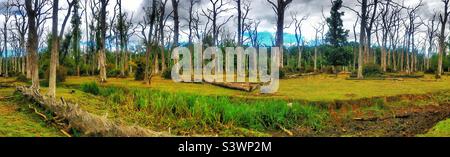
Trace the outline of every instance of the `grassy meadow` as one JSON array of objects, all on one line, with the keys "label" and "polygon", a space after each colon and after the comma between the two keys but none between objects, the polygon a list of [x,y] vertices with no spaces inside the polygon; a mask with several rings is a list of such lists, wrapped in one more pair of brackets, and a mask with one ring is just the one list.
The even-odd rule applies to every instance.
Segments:
[{"label": "grassy meadow", "polygon": [[[404,94],[423,94],[431,92],[435,92],[445,90],[450,90],[450,77],[446,76],[441,80],[437,81],[432,78],[435,76],[429,75],[420,79],[403,79],[402,81],[394,80],[347,80],[345,76],[341,76],[337,78],[333,75],[320,75],[294,79],[284,79],[280,80],[280,86],[279,90],[276,94],[266,95],[259,94],[259,91],[250,93],[223,88],[207,84],[183,83],[175,83],[171,80],[166,80],[160,77],[154,77],[151,85],[147,85],[139,81],[135,81],[131,78],[126,79],[110,78],[107,83],[101,85],[104,86],[125,87],[148,88],[175,93],[185,93],[208,96],[224,96],[259,99],[275,99],[296,100],[319,101],[347,100],[383,96],[392,96]],[[97,78],[93,77],[70,77],[61,85],[74,86],[79,86],[84,83],[91,82]]]}]

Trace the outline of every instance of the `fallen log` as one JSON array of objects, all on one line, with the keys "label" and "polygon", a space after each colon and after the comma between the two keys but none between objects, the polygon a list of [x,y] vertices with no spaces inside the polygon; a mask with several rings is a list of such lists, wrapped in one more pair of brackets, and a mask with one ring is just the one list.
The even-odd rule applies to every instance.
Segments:
[{"label": "fallen log", "polygon": [[32,101],[38,104],[39,106],[55,115],[55,116],[63,119],[69,127],[70,129],[74,129],[82,133],[82,136],[107,137],[166,137],[171,135],[161,132],[157,132],[146,129],[141,127],[133,126],[126,126],[118,124],[110,120],[105,117],[103,117],[89,113],[83,110],[76,104],[68,103],[61,99],[63,101],[58,102],[54,99],[47,98],[43,96],[38,92],[23,86],[21,86],[16,88],[16,90]]},{"label": "fallen log", "polygon": [[208,83],[210,84],[221,87],[230,89],[243,91],[247,92],[251,92],[255,90],[260,86],[259,84],[243,83],[222,83],[214,82],[212,83]]}]

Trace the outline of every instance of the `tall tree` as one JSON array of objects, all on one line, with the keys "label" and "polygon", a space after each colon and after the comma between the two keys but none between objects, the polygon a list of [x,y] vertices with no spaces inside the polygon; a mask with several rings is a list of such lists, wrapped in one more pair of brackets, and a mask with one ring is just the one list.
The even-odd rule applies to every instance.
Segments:
[{"label": "tall tree", "polygon": [[329,28],[329,30],[327,34],[326,35],[326,39],[328,43],[335,47],[340,47],[347,43],[348,31],[343,28],[343,23],[342,16],[344,16],[344,12],[339,11],[342,7],[342,0],[334,0],[332,3],[332,7],[330,13],[330,17],[326,19],[327,24]]},{"label": "tall tree", "polygon": [[360,36],[358,60],[358,67],[357,78],[359,79],[363,79],[363,68],[364,60],[363,56],[364,46],[367,46],[366,42],[366,34],[365,30],[367,19],[366,13],[367,11],[367,0],[362,0],[361,3],[361,13],[358,15],[361,17],[360,32]]},{"label": "tall tree", "polygon": [[277,14],[277,22],[276,41],[276,46],[280,47],[281,52],[280,55],[281,56],[280,63],[281,63],[280,66],[282,69],[284,66],[284,57],[283,49],[284,41],[283,37],[285,25],[284,24],[285,12],[289,4],[292,3],[292,0],[276,0],[276,2],[274,2],[271,0],[267,0],[272,6],[273,11]]},{"label": "tall tree", "polygon": [[[221,15],[222,14],[226,12],[231,10],[231,8],[226,8],[226,7],[228,4],[228,2],[224,2],[224,0],[209,0],[209,1],[212,6],[211,10],[210,8],[206,9],[206,11],[202,9],[203,16],[207,17],[208,18],[208,22],[211,21],[212,23],[212,29],[213,45],[211,46],[216,46],[218,43],[218,39],[219,33],[224,25],[229,22],[229,21],[233,16],[233,15],[228,17],[223,23],[219,24],[219,19]],[[206,33],[206,34],[210,35],[207,33]]]},{"label": "tall tree", "polygon": [[179,45],[180,24],[179,17],[179,6],[178,8],[180,1],[178,0],[172,0],[173,14],[174,28],[173,43],[173,47],[178,47]]},{"label": "tall tree", "polygon": [[53,0],[53,4],[52,23],[52,33],[51,58],[50,62],[49,79],[49,88],[48,93],[47,95],[52,98],[55,98],[56,94],[56,73],[58,57],[58,46],[59,42],[58,38],[58,24],[59,0]]},{"label": "tall tree", "polygon": [[241,34],[243,26],[242,21],[242,13],[241,0],[235,0],[235,1],[237,5],[237,8],[236,6],[238,17],[237,15],[238,24],[238,28],[237,32],[238,36],[238,43],[237,41],[238,46],[241,46],[242,44],[243,39],[242,38],[242,32]]},{"label": "tall tree", "polygon": [[302,55],[304,47],[305,41],[304,36],[303,38],[302,27],[303,22],[307,20],[308,18],[308,16],[305,16],[300,19],[298,18],[297,13],[295,13],[292,15],[292,19],[294,22],[295,32],[295,36],[298,52],[298,65],[297,67],[301,69],[302,67]]},{"label": "tall tree", "polygon": [[[32,83],[31,88],[36,91],[39,91],[40,86],[39,83],[39,76],[38,69],[39,71],[38,62],[38,56],[37,52],[38,48],[38,36],[37,27],[39,22],[36,22],[38,15],[38,13],[41,8],[36,5],[39,2],[36,0],[25,0],[25,7],[27,12],[28,22],[28,34],[27,47],[27,51],[29,55],[30,68]],[[35,5],[33,6],[33,1]]]},{"label": "tall tree", "polygon": [[107,8],[109,1],[110,0],[100,0],[100,9],[99,28],[100,34],[98,49],[99,49],[98,56],[98,60],[100,72],[99,76],[100,82],[101,82],[103,83],[107,81],[106,68],[106,56],[105,47],[106,27],[107,27],[106,24]]},{"label": "tall tree", "polygon": [[426,68],[424,69],[429,70],[430,68],[430,56],[433,51],[433,47],[434,45],[435,39],[438,29],[436,22],[437,14],[435,13],[429,21],[425,24],[427,28],[427,36],[426,36],[428,44],[427,56],[426,57],[427,59]]},{"label": "tall tree", "polygon": [[[159,27],[158,25],[159,31],[160,43],[161,65],[161,70],[164,71],[165,71],[167,67],[166,65],[165,46],[165,34],[164,30],[166,26],[166,23],[168,19],[173,12],[173,11],[171,12],[166,15],[166,7],[168,0],[162,0],[161,2],[160,0],[159,11]],[[158,74],[159,72],[159,63],[157,62],[155,62],[155,74]],[[157,56],[156,58],[158,58]]]},{"label": "tall tree", "polygon": [[200,0],[189,0],[188,12],[189,16],[186,20],[187,20],[188,26],[188,43],[192,44],[195,30],[198,30],[198,27],[195,27],[198,20],[200,19],[196,18],[194,10],[194,6],[199,3],[200,3]]},{"label": "tall tree", "polygon": [[[4,10],[2,10],[2,12],[4,16],[3,31],[2,31],[4,39],[3,37],[4,46],[3,44],[4,59],[3,63],[0,61],[0,67],[1,65],[3,67],[2,63],[3,65],[4,63],[4,76],[7,77],[8,77],[9,73],[8,61],[8,40],[8,27],[10,19],[12,16],[12,12],[11,14],[12,8],[12,4],[11,0],[6,0],[8,1],[3,2]],[[0,60],[1,60],[2,60],[3,56],[0,56]],[[1,67],[0,69],[2,69]]]},{"label": "tall tree", "polygon": [[[143,8],[145,15],[142,21],[140,21],[138,25],[142,28],[140,36],[138,33],[138,36],[142,39],[145,44],[146,49],[145,52],[145,63],[144,76],[144,80],[146,84],[151,84],[152,73],[151,66],[152,63],[150,61],[151,54],[151,50],[153,46],[152,40],[153,38],[153,30],[155,26],[157,9],[157,0],[152,0],[151,6],[147,6]],[[149,30],[146,29],[150,26]]]},{"label": "tall tree", "polygon": [[438,55],[438,64],[436,78],[439,79],[442,77],[443,69],[443,56],[446,50],[446,45],[445,40],[446,36],[445,34],[446,26],[450,14],[449,5],[450,0],[442,0],[442,1],[444,4],[444,12],[439,14],[440,24],[440,32],[438,42],[439,46]]},{"label": "tall tree", "polygon": [[14,14],[14,19],[16,30],[18,34],[18,37],[20,52],[22,56],[21,58],[22,62],[21,73],[26,75],[27,78],[31,79],[31,75],[29,69],[28,58],[25,50],[26,48],[26,35],[28,28],[27,24],[28,24],[26,20],[27,20],[24,2],[20,1],[21,0],[17,0],[13,3],[16,8],[16,14]]},{"label": "tall tree", "polygon": [[74,0],[74,4],[73,13],[71,21],[72,27],[72,39],[73,37],[72,43],[72,47],[74,54],[77,77],[78,76],[82,75],[80,74],[81,54],[80,46],[81,32],[81,27],[80,29],[81,23],[81,16],[79,12],[80,7],[80,3],[79,0]]},{"label": "tall tree", "polygon": [[[67,12],[62,23],[61,28],[59,31],[58,37],[59,39],[57,40],[63,40],[63,37],[65,32],[65,28],[70,17],[72,12],[73,6],[74,8],[75,2],[77,0],[66,0],[67,2],[68,7]],[[70,40],[72,39],[66,39],[66,40],[68,44],[64,45],[66,47],[61,47],[60,43],[59,45],[58,43],[58,48],[60,52],[59,57],[59,61],[57,64],[57,65],[62,64],[64,64],[64,60],[66,57],[68,53],[68,47],[70,44]],[[66,37],[71,37],[72,34],[71,33]],[[62,43],[64,43],[63,41]]]}]

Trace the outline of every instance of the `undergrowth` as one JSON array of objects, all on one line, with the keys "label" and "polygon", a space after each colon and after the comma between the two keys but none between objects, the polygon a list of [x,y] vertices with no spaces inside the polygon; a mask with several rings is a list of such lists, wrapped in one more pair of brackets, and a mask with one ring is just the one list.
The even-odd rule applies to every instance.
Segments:
[{"label": "undergrowth", "polygon": [[[167,123],[163,125],[167,125],[185,128],[192,128],[197,126],[201,128],[219,128],[222,126],[233,126],[257,130],[273,130],[281,127],[290,128],[297,126],[309,127],[313,129],[319,130],[323,128],[323,124],[328,116],[328,114],[316,106],[308,105],[303,105],[295,102],[291,104],[283,100],[246,100],[233,98],[225,96],[202,96],[191,94],[162,92],[158,90],[135,88],[100,87],[95,83],[88,83],[81,85],[81,90],[85,92],[104,97],[115,105],[131,105],[135,112],[130,114],[142,115],[143,113],[142,117],[152,116],[154,122]],[[144,123],[150,123],[147,118]]]}]

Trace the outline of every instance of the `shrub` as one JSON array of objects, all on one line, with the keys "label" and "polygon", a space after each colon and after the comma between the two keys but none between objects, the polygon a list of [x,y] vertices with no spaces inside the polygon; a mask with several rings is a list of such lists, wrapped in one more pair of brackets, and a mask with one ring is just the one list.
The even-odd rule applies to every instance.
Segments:
[{"label": "shrub", "polygon": [[363,73],[364,77],[379,77],[383,75],[383,73],[382,69],[379,65],[375,64],[368,64],[363,67]]},{"label": "shrub", "polygon": [[427,69],[425,72],[425,74],[436,74],[436,71],[434,69],[430,68],[431,69]]},{"label": "shrub", "polygon": [[164,72],[163,70],[162,76],[164,79],[168,79],[168,80],[172,79],[171,72],[171,68],[167,68]]},{"label": "shrub", "polygon": [[110,77],[118,77],[120,74],[120,70],[118,69],[111,69],[113,70],[109,70],[107,73],[107,76]]},{"label": "shrub", "polygon": [[86,83],[81,85],[81,91],[88,93],[94,94],[95,95],[99,95],[100,93],[100,89],[97,83],[96,82],[92,82],[90,83]]},{"label": "shrub", "polygon": [[286,78],[286,69],[283,68],[279,70],[279,78],[282,79]]},{"label": "shrub", "polygon": [[137,64],[137,67],[135,73],[135,79],[136,81],[140,81],[144,80],[145,76],[145,64],[143,62],[139,61]]}]

